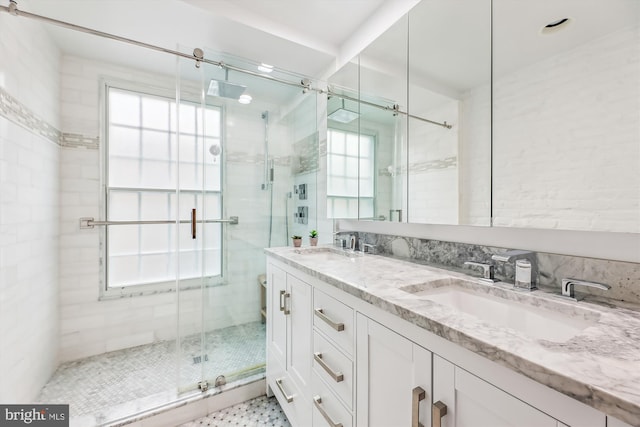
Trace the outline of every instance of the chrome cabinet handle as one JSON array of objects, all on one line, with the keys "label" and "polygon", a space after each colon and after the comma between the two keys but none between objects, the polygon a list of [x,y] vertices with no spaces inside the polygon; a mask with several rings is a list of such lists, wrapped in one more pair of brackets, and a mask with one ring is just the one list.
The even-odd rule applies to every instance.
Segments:
[{"label": "chrome cabinet handle", "polygon": [[344,323],[339,323],[335,322],[328,317],[323,313],[323,309],[319,308],[315,308],[315,315],[317,316],[325,322],[334,329],[339,332],[344,330]]},{"label": "chrome cabinet handle", "polygon": [[412,421],[411,423],[412,427],[424,427],[419,421],[420,413],[420,409],[419,405],[420,401],[424,400],[426,396],[425,390],[421,387],[417,386],[412,391]]},{"label": "chrome cabinet handle", "polygon": [[[284,302],[283,306],[284,310],[283,310],[285,315],[289,315],[291,312],[289,308],[287,308],[287,299],[290,299],[291,295],[288,291],[284,295]],[[289,302],[289,306],[290,308],[290,304]]]},{"label": "chrome cabinet handle", "polygon": [[282,384],[282,378],[278,379],[275,380],[276,384],[285,399],[287,403],[291,403],[293,401],[294,397],[293,395],[287,395]]},{"label": "chrome cabinet handle", "polygon": [[340,372],[334,372],[326,363],[323,359],[321,353],[317,352],[315,353],[314,354],[314,360],[333,378],[336,382],[340,382],[344,380],[344,375]]},{"label": "chrome cabinet handle", "polygon": [[280,295],[279,306],[280,311],[284,311],[285,310],[283,297],[285,296],[286,292],[285,290],[280,290],[279,295]]},{"label": "chrome cabinet handle", "polygon": [[322,401],[321,397],[319,396],[314,396],[313,401],[314,399],[314,404],[323,417],[331,427],[343,427],[343,423],[335,423],[327,413],[321,405]]},{"label": "chrome cabinet handle", "polygon": [[441,427],[441,423],[442,419],[447,413],[447,405],[440,401],[438,401],[432,405],[432,427]]}]

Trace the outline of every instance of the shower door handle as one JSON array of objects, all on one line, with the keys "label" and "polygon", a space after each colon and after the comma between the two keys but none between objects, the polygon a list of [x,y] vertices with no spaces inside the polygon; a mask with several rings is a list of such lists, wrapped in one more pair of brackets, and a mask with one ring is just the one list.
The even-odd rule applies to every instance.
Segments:
[{"label": "shower door handle", "polygon": [[192,239],[196,239],[196,229],[197,231],[196,222],[196,210],[195,208],[191,210],[191,231]]}]

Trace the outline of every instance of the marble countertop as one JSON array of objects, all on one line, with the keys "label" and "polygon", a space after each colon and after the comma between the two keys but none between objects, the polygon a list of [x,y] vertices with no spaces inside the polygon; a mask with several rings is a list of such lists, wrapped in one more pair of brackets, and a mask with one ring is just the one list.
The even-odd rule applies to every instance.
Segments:
[{"label": "marble countertop", "polygon": [[[329,247],[301,248],[284,247],[265,249],[268,255],[431,332],[616,418],[634,425],[640,425],[640,311],[606,304],[596,300],[570,301],[545,291],[521,292],[511,290],[512,285],[504,284],[491,285],[481,283],[475,278],[462,273],[387,257],[343,251]],[[548,312],[554,312],[587,322],[588,326],[566,341],[559,342],[533,337],[511,328],[482,320],[473,316],[423,298],[416,297],[415,293],[447,285],[472,289],[476,293],[492,294]]]}]

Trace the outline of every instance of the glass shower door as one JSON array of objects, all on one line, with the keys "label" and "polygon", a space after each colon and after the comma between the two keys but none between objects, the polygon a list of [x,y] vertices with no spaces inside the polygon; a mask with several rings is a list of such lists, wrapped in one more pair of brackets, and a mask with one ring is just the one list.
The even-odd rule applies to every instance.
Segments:
[{"label": "glass shower door", "polygon": [[[178,321],[180,389],[210,388],[228,383],[258,379],[264,375],[266,352],[265,326],[262,314],[262,279],[266,271],[265,247],[289,245],[292,234],[308,235],[309,231],[318,228],[316,219],[317,173],[319,166],[319,136],[317,126],[317,99],[315,94],[298,86],[274,81],[273,77],[288,81],[302,81],[301,77],[273,70],[270,79],[201,62],[197,68],[192,60],[181,59],[179,75],[178,153],[179,175],[178,194],[181,216],[194,214],[194,230],[187,224],[181,224],[179,239]],[[205,57],[250,70],[258,67],[241,59],[207,51]]]},{"label": "glass shower door", "polygon": [[[225,70],[203,63],[194,68],[194,61],[181,59],[179,76],[178,153],[179,174],[178,197],[181,216],[188,215],[193,219],[192,224],[182,224],[179,233],[178,325],[179,389],[183,391],[196,388],[205,389],[264,371],[264,325],[260,322],[258,274],[263,242],[251,237],[252,222],[235,214],[234,209],[241,208],[232,200],[240,198],[250,204],[261,215],[259,208],[265,196],[259,193],[256,199],[245,190],[256,188],[260,191],[260,174],[254,174],[252,170],[239,172],[238,176],[232,179],[226,163],[228,139],[223,130],[233,125],[225,122],[229,114],[236,116],[237,95],[227,91],[234,89],[231,84],[223,86],[229,76]],[[253,280],[245,280],[253,274]]]}]

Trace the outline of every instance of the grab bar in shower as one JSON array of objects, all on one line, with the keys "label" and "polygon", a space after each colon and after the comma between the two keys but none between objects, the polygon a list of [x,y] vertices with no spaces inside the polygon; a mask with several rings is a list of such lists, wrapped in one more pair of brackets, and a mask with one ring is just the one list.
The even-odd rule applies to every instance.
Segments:
[{"label": "grab bar in shower", "polygon": [[[137,221],[97,221],[92,217],[84,217],[79,220],[81,229],[92,229],[96,226],[126,225],[147,225],[170,224],[175,224],[176,220],[159,220]],[[239,223],[239,218],[236,216],[232,216],[227,219],[219,219],[197,220],[196,223],[225,223],[235,225]],[[192,219],[187,220],[176,221],[181,224],[192,224]]]}]

